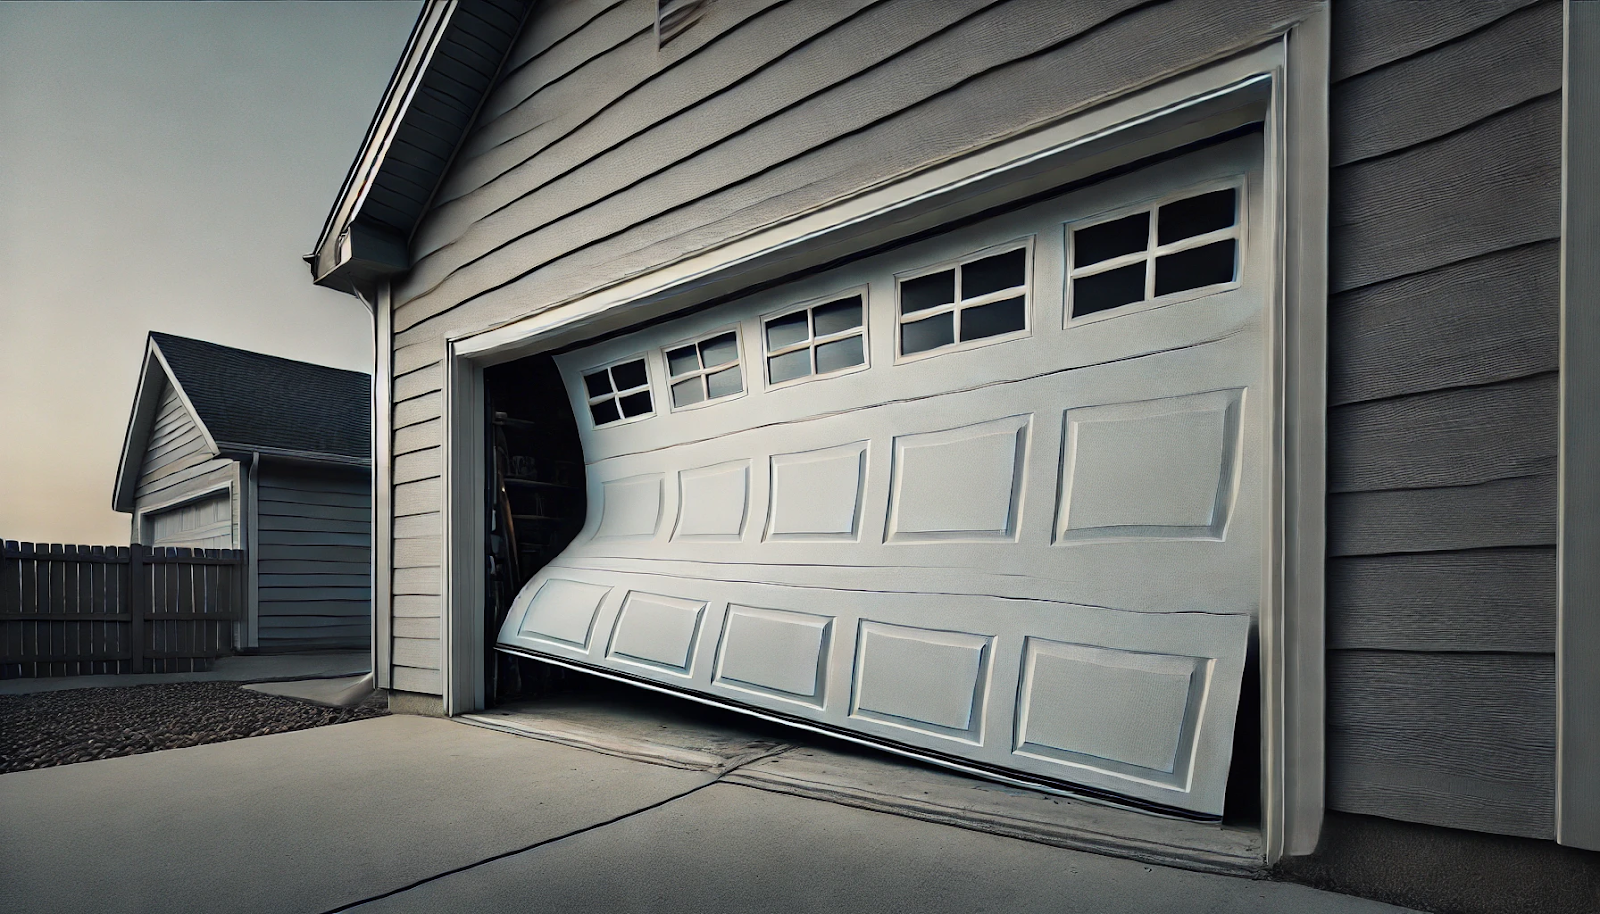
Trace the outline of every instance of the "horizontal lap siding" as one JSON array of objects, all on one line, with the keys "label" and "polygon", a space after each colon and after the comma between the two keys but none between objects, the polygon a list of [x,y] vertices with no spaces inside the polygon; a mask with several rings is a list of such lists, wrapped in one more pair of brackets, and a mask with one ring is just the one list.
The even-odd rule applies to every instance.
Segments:
[{"label": "horizontal lap siding", "polygon": [[[605,149],[568,151],[560,143],[477,193],[491,196],[456,240],[420,261],[398,290],[395,326],[402,344],[462,326],[493,323],[529,310],[529,301],[557,302],[600,281],[652,266],[847,194],[1186,65],[1288,14],[1283,7],[1240,3],[1234,11],[1196,0],[1147,5],[1121,0],[1068,5],[1020,0],[977,9],[975,4],[934,4],[887,0],[843,21],[709,99]],[[453,309],[462,312],[431,328],[424,323]],[[521,193],[509,204],[491,195]],[[552,175],[550,162],[572,164]]]},{"label": "horizontal lap siding", "polygon": [[264,460],[257,476],[257,579],[259,646],[263,651],[331,648],[362,649],[369,645],[371,620],[370,539],[371,512],[368,475],[364,470],[307,468]]},{"label": "horizontal lap siding", "polygon": [[[627,275],[653,268],[1208,59],[1222,49],[1244,46],[1310,3],[1257,4],[1246,0],[1101,0],[1071,4],[1038,0],[717,0],[692,27],[659,52],[653,43],[653,0],[582,0],[534,13],[414,240],[415,267],[394,289],[395,616],[409,634],[436,633],[441,603],[443,340],[525,316]],[[396,688],[437,691],[436,667],[437,649],[409,643],[396,628]],[[406,518],[422,518],[403,534]]]},{"label": "horizontal lap siding", "polygon": [[140,474],[136,490],[136,499],[148,502],[167,501],[163,493],[207,471],[206,465],[214,459],[201,430],[173,386],[167,385],[142,458]]},{"label": "horizontal lap siding", "polygon": [[1355,0],[1334,5],[1329,364],[1328,801],[1330,808],[1450,827],[1543,838],[1553,835],[1555,562],[1561,5],[1556,0],[1409,4]]},{"label": "horizontal lap siding", "polygon": [[[226,492],[229,502],[227,510],[231,523],[216,536],[204,541],[184,541],[182,545],[234,548],[240,543],[240,512],[237,462],[229,458],[214,456],[207,444],[202,430],[172,384],[167,384],[146,444],[134,497],[135,517],[150,518],[170,506],[188,504],[211,493]],[[134,529],[134,541],[149,543],[147,530]]]}]

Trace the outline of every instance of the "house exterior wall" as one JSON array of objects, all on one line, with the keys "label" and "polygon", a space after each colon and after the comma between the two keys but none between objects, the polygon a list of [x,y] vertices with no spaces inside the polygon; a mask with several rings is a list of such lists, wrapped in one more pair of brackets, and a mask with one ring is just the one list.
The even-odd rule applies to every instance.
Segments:
[{"label": "house exterior wall", "polygon": [[[1554,465],[1561,26],[1558,1],[1431,5],[1348,1],[1334,5],[1329,437],[1329,806],[1487,832],[1550,837],[1553,781]],[[535,10],[412,242],[413,269],[391,287],[392,687],[402,691],[440,694],[445,340],[499,325],[927,164],[1253,43],[1305,5],[1202,0],[1079,3],[882,0],[718,0],[695,25],[658,52],[650,0],[581,1]]]},{"label": "house exterior wall", "polygon": [[1329,362],[1328,808],[1431,824],[1540,838],[1554,837],[1555,717],[1554,685],[1558,290],[1562,27],[1562,3],[1404,4],[1347,0],[1333,6],[1331,114]]},{"label": "house exterior wall", "polygon": [[658,52],[651,0],[630,0],[614,6],[586,1],[535,11],[413,241],[414,269],[393,287],[393,613],[416,633],[434,637],[396,640],[393,687],[438,694],[441,597],[444,340],[547,308],[604,281],[639,272],[1086,104],[1251,43],[1293,12],[1290,7],[1180,0],[1152,6],[1125,1],[1063,6],[1053,2],[768,2],[730,0],[708,5],[703,19]]},{"label": "house exterior wall", "polygon": [[371,503],[368,470],[291,464],[264,458],[256,476],[256,542],[253,547],[257,571],[258,647],[263,652],[317,648],[364,649],[370,644],[371,608]]},{"label": "house exterior wall", "polygon": [[237,461],[213,455],[199,426],[174,387],[167,382],[141,463],[134,499],[131,542],[149,544],[151,532],[147,518],[165,507],[185,502],[209,492],[227,491],[232,528],[229,542],[213,544],[217,548],[238,548],[240,541],[239,469]]}]

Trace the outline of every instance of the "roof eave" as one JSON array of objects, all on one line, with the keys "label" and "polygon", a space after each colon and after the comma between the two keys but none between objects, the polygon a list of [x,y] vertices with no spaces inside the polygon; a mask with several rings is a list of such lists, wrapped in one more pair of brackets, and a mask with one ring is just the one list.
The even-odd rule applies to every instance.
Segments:
[{"label": "roof eave", "polygon": [[219,454],[242,457],[248,455],[270,457],[284,460],[325,465],[337,465],[364,468],[370,468],[372,464],[371,457],[354,457],[346,455],[233,442],[219,442]]},{"label": "roof eave", "polygon": [[357,283],[372,281],[372,275],[388,276],[410,269],[404,239],[399,239],[399,257],[394,256],[392,234],[386,243],[367,247],[360,239],[358,218],[363,200],[427,70],[427,66],[457,6],[459,0],[426,0],[376,113],[325,223],[313,252],[306,256],[315,284],[353,293]]},{"label": "roof eave", "polygon": [[407,243],[387,230],[355,220],[343,229],[328,253],[332,260],[326,260],[321,252],[307,256],[307,261],[312,266],[314,284],[350,294],[358,294],[358,290],[370,290],[378,282],[407,272],[411,268]]}]

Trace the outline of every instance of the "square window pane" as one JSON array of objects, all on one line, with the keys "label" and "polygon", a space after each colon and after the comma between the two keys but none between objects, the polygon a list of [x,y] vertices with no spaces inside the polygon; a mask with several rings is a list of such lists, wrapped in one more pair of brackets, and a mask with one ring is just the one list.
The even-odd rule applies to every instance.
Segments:
[{"label": "square window pane", "polygon": [[639,359],[611,367],[611,372],[617,390],[621,391],[647,385],[647,375],[644,361]]},{"label": "square window pane", "polygon": [[672,400],[675,407],[681,407],[700,402],[705,399],[703,381],[699,376],[672,384],[671,389]]},{"label": "square window pane", "polygon": [[907,314],[944,304],[952,303],[955,299],[955,278],[954,269],[920,277],[903,282],[900,286],[900,305],[902,314]]},{"label": "square window pane", "polygon": [[650,392],[646,390],[621,398],[620,405],[624,416],[631,417],[648,414],[652,411]]},{"label": "square window pane", "polygon": [[1230,188],[1176,201],[1160,207],[1158,226],[1158,244],[1165,244],[1232,226],[1236,218],[1236,189]]},{"label": "square window pane", "polygon": [[767,349],[770,351],[801,342],[809,338],[807,323],[807,314],[804,310],[766,321]]},{"label": "square window pane", "polygon": [[1145,250],[1148,246],[1150,213],[1144,212],[1086,228],[1073,230],[1074,266],[1081,267],[1123,255]]},{"label": "square window pane", "polygon": [[863,364],[865,360],[862,339],[859,335],[818,345],[816,350],[817,372],[822,373],[836,371]]},{"label": "square window pane", "polygon": [[735,335],[730,331],[699,343],[703,365],[708,368],[736,361],[738,357],[738,350]]},{"label": "square window pane", "polygon": [[961,268],[961,297],[965,299],[1023,285],[1026,278],[1026,249],[1019,249],[964,264]]},{"label": "square window pane", "polygon": [[862,300],[859,295],[817,306],[813,311],[813,320],[816,336],[822,336],[840,332],[862,326]]},{"label": "square window pane", "polygon": [[592,398],[606,394],[612,391],[608,372],[603,370],[583,377],[588,396]]},{"label": "square window pane", "polygon": [[809,349],[801,349],[768,358],[768,367],[770,382],[776,384],[811,374],[811,353]]},{"label": "square window pane", "polygon": [[960,333],[962,341],[974,340],[1022,330],[1025,326],[1025,300],[1021,296],[962,310]]},{"label": "square window pane", "polygon": [[590,404],[591,415],[596,426],[602,425],[619,420],[621,417],[615,400],[607,399]]},{"label": "square window pane", "polygon": [[708,397],[712,399],[736,394],[742,392],[742,377],[740,367],[736,366],[720,371],[710,373],[705,376],[708,393]]},{"label": "square window pane", "polygon": [[947,312],[918,321],[902,325],[902,354],[911,354],[929,350],[950,344],[954,341],[953,328],[953,313]]},{"label": "square window pane", "polygon": [[1236,241],[1232,238],[1161,257],[1156,260],[1156,281],[1155,294],[1159,296],[1215,284],[1230,282],[1234,278]]},{"label": "square window pane", "polygon": [[1074,316],[1082,316],[1140,301],[1145,298],[1146,262],[1140,262],[1090,276],[1073,279],[1073,297],[1072,312]]},{"label": "square window pane", "polygon": [[674,377],[680,376],[697,370],[701,367],[695,346],[691,345],[668,351],[666,355],[668,364],[669,374]]}]

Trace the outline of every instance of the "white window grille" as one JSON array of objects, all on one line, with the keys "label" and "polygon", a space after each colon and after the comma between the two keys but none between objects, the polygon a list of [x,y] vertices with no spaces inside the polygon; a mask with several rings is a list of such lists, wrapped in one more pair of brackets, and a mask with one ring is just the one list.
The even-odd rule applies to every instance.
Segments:
[{"label": "white window grille", "polygon": [[945,264],[898,277],[899,354],[909,356],[990,343],[1027,334],[1032,264],[1032,245],[1024,242],[982,252],[952,264]]},{"label": "white window grille", "polygon": [[741,394],[743,389],[737,333],[732,329],[725,329],[708,336],[664,349],[663,353],[668,372],[672,406],[675,410]]},{"label": "white window grille", "polygon": [[762,322],[768,384],[774,386],[798,383],[809,378],[834,375],[865,366],[867,362],[865,314],[865,291],[826,300],[766,318]]},{"label": "white window grille", "polygon": [[654,413],[645,360],[641,355],[583,374],[590,415],[596,427],[632,420],[647,418]]},{"label": "white window grille", "polygon": [[1069,316],[1074,320],[1143,303],[1207,294],[1238,284],[1242,186],[1235,185],[1196,192],[1192,189],[1145,206],[1071,227],[1069,247]]}]

